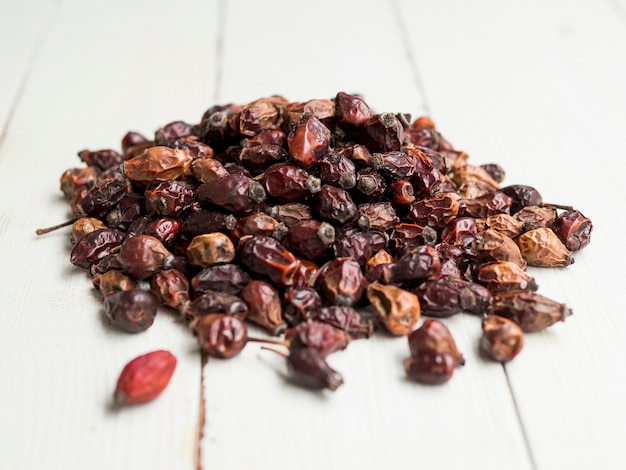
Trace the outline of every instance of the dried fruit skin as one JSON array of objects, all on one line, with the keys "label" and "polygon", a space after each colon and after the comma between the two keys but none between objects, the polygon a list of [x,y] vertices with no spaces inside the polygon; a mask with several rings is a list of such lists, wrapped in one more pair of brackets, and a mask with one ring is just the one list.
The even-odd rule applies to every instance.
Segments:
[{"label": "dried fruit skin", "polygon": [[290,287],[297,283],[297,274],[300,264],[294,255],[276,240],[270,237],[260,235],[258,236],[247,236],[242,238],[239,243],[239,253],[243,264],[254,273],[268,276],[273,283],[279,287]]},{"label": "dried fruit skin", "polygon": [[346,332],[352,339],[369,338],[373,333],[373,325],[371,321],[363,318],[357,311],[350,307],[344,306],[332,306],[328,307],[324,307],[315,312],[313,316],[316,320],[329,324]]},{"label": "dried fruit skin", "polygon": [[105,297],[104,302],[105,313],[113,325],[129,333],[138,333],[146,330],[153,324],[157,311],[158,303],[155,297],[151,294],[140,289],[121,290],[114,292]]},{"label": "dried fruit skin", "polygon": [[82,237],[74,246],[70,255],[70,262],[74,265],[86,269],[99,260],[111,254],[113,249],[119,246],[123,242],[124,236],[123,232],[115,229],[100,229],[89,233]]},{"label": "dried fruit skin", "polygon": [[516,264],[510,262],[502,261],[481,266],[478,270],[477,275],[477,280],[491,291],[495,293],[499,293],[514,290],[537,290],[538,286],[533,277],[523,270]]},{"label": "dried fruit skin", "polygon": [[570,265],[574,262],[574,258],[572,254],[563,244],[555,233],[549,228],[538,228],[524,233],[519,237],[517,242],[519,246],[521,254],[529,265],[539,267],[562,267]]},{"label": "dried fruit skin", "polygon": [[221,314],[210,314],[199,318],[192,327],[202,350],[212,357],[221,358],[230,358],[240,353],[243,349],[247,341],[247,328],[243,321],[233,316]]},{"label": "dried fruit skin", "polygon": [[216,265],[229,263],[233,261],[236,255],[234,246],[229,237],[218,232],[200,235],[193,238],[187,249],[187,255],[189,263],[197,267],[205,268]]},{"label": "dried fruit skin", "polygon": [[406,373],[409,378],[424,384],[439,385],[444,383],[451,379],[457,364],[455,358],[450,354],[427,351],[417,356],[406,359],[404,364]]},{"label": "dried fruit skin", "polygon": [[171,253],[167,250],[159,240],[149,235],[136,235],[136,236],[126,239],[121,248],[118,257],[121,265],[128,273],[139,279],[146,279],[167,267],[167,261],[173,257]]},{"label": "dried fruit skin", "polygon": [[151,290],[157,297],[161,304],[174,309],[177,309],[190,300],[189,289],[189,282],[184,274],[175,269],[168,269],[159,272],[153,276],[150,282]]},{"label": "dried fruit skin", "polygon": [[376,281],[368,286],[367,291],[367,296],[378,317],[381,322],[390,333],[394,335],[405,335],[413,331],[419,320],[421,311],[418,297],[412,293],[394,286],[381,284]]},{"label": "dried fruit skin", "polygon": [[455,364],[462,365],[466,362],[459,351],[449,330],[441,321],[434,319],[426,319],[421,327],[409,334],[407,338],[408,340],[411,357],[418,357],[427,352],[434,352],[442,354],[447,354],[454,358]]},{"label": "dried fruit skin", "polygon": [[360,266],[356,261],[348,258],[340,258],[328,262],[321,267],[317,274],[315,285],[330,304],[352,306],[362,297],[365,292],[367,282],[363,276]]},{"label": "dried fruit skin", "polygon": [[248,315],[248,306],[241,298],[235,295],[224,292],[214,291],[208,291],[195,297],[192,301],[187,303],[181,308],[181,312],[185,319],[190,320],[199,317],[217,313],[231,315],[243,320]]},{"label": "dried fruit skin", "polygon": [[458,313],[462,310],[460,299],[460,294],[461,288],[459,284],[444,278],[439,279],[428,280],[420,284],[413,292],[417,295],[422,311],[424,315],[442,318],[448,317]]},{"label": "dried fruit skin", "polygon": [[287,359],[287,366],[292,379],[296,383],[307,388],[317,390],[326,389],[334,391],[343,384],[343,377],[329,366],[324,357],[316,348],[308,348],[297,348],[291,351]]},{"label": "dried fruit skin", "polygon": [[148,402],[160,395],[167,386],[174,372],[177,362],[176,358],[170,352],[163,350],[158,350],[140,356],[132,360],[125,366],[120,375],[117,382],[114,394],[114,403],[117,405],[130,405]]},{"label": "dried fruit skin", "polygon": [[173,149],[162,146],[156,146],[145,149],[142,153],[131,159],[124,162],[122,166],[122,171],[129,180],[138,183],[146,183],[176,179],[183,175],[189,168],[193,159],[186,151]]},{"label": "dried fruit skin", "polygon": [[590,237],[593,227],[591,220],[578,211],[574,210],[564,212],[557,217],[552,228],[568,250],[575,250],[582,249],[590,243]]},{"label": "dried fruit skin", "polygon": [[350,341],[350,336],[344,331],[329,324],[311,320],[309,320],[287,330],[285,334],[285,339],[289,344],[290,350],[305,348],[314,348],[324,357],[336,351],[345,349]]},{"label": "dried fruit skin", "polygon": [[522,329],[515,322],[499,316],[492,315],[484,318],[482,322],[482,336],[480,342],[481,349],[487,356],[496,361],[501,362],[506,362],[511,360],[518,355],[522,348],[524,341],[524,337]]},{"label": "dried fruit skin", "polygon": [[300,163],[306,169],[310,168],[328,152],[330,141],[330,132],[318,118],[311,114],[305,114],[300,120],[289,134],[288,139],[289,152],[292,158]]},{"label": "dried fruit skin", "polygon": [[512,320],[518,324],[524,332],[533,332],[540,331],[550,326],[559,321],[564,321],[566,317],[572,315],[572,311],[564,304],[559,303],[535,292],[529,291],[511,291],[496,296],[489,310],[490,314],[500,316]]},{"label": "dried fruit skin", "polygon": [[282,309],[279,294],[269,283],[263,281],[253,280],[241,290],[241,297],[248,307],[247,319],[267,329],[271,334],[275,335],[279,334],[286,329],[286,325],[282,317]]}]

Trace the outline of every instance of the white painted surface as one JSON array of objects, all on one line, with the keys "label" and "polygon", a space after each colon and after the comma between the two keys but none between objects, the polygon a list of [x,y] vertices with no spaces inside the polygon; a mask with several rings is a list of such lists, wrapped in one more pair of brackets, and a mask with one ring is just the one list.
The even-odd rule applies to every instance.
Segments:
[{"label": "white painted surface", "polygon": [[[332,365],[342,372],[347,383],[333,394],[311,394],[284,383],[282,358],[253,346],[232,361],[211,361],[204,367],[206,419],[201,447],[203,469],[363,468],[492,469],[623,468],[622,442],[626,431],[626,351],[622,307],[625,225],[620,211],[626,201],[621,171],[626,154],[626,11],[623,1],[530,1],[515,5],[492,1],[288,2],[240,2],[42,2],[25,7],[2,3],[0,57],[0,124],[8,129],[0,148],[2,273],[0,283],[0,468],[196,468],[201,366],[192,336],[168,312],[162,312],[149,332],[129,337],[107,327],[88,277],[70,266],[65,231],[35,239],[33,229],[63,220],[69,213],[58,192],[58,178],[64,169],[80,164],[74,153],[83,148],[115,147],[129,128],[147,133],[176,118],[195,122],[215,100],[242,102],[277,92],[293,100],[333,96],[339,90],[359,92],[379,111],[430,112],[444,134],[477,163],[499,162],[507,169],[507,182],[532,184],[550,201],[574,204],[595,222],[593,241],[568,269],[534,271],[542,293],[569,304],[576,314],[543,334],[528,335],[524,352],[506,368],[512,389],[502,368],[477,357],[478,320],[461,315],[447,321],[469,363],[444,387],[424,387],[404,381],[401,361],[408,353],[404,340],[380,336],[368,341],[355,341],[347,350],[331,357]],[[118,413],[109,412],[108,401],[119,371],[132,357],[159,347],[175,352],[180,364],[166,393],[152,404]]]}]

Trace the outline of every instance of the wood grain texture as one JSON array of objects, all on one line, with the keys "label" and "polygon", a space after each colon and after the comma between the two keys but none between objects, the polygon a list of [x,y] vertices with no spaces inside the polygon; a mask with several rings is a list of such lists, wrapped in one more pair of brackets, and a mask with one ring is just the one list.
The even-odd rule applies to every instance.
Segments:
[{"label": "wood grain texture", "polygon": [[0,2],[0,59],[2,74],[0,78],[0,143],[2,139],[2,135],[6,132],[5,125],[8,118],[17,105],[24,86],[30,76],[31,67],[37,58],[38,52],[45,38],[51,22],[59,6],[52,2],[43,2],[39,0],[27,0],[22,2]]},{"label": "wood grain texture", "polygon": [[[120,333],[106,323],[88,275],[70,266],[67,229],[36,239],[34,228],[58,223],[68,216],[67,203],[61,200],[57,179],[67,167],[82,166],[75,153],[82,148],[118,147],[121,137],[131,127],[150,136],[156,128],[174,119],[198,120],[214,87],[215,5],[179,2],[176,10],[146,2],[120,2],[64,4],[49,33],[13,117],[0,154],[0,171],[4,178],[0,193],[3,203],[0,213],[0,243],[4,247],[0,288],[0,327],[3,358],[0,362],[0,414],[2,418],[0,445],[2,468],[196,468],[200,399],[200,358],[192,335],[172,314],[162,311],[150,330],[137,336]],[[167,390],[152,404],[115,412],[109,408],[117,377],[126,363],[137,355],[160,348],[170,349],[178,358],[178,367]]]},{"label": "wood grain texture", "polygon": [[[545,200],[572,204],[595,221],[594,243],[577,255],[575,265],[561,270],[534,270],[542,293],[572,306],[576,315],[542,334],[528,335],[524,352],[507,369],[537,468],[615,468],[626,423],[623,400],[626,384],[626,373],[618,363],[626,354],[622,333],[626,323],[619,311],[622,278],[621,267],[626,261],[622,240],[626,232],[624,222],[615,212],[626,200],[620,173],[614,170],[623,166],[626,120],[625,116],[626,26],[606,3],[579,1],[564,6],[555,2],[526,2],[515,7],[486,2],[478,5],[452,1],[432,3],[401,1],[404,18],[423,16],[430,19],[419,28],[408,28],[434,118],[451,138],[481,162],[498,161],[508,170],[506,183],[527,183],[539,188]],[[436,49],[420,47],[442,27],[455,34],[439,34]]]}]

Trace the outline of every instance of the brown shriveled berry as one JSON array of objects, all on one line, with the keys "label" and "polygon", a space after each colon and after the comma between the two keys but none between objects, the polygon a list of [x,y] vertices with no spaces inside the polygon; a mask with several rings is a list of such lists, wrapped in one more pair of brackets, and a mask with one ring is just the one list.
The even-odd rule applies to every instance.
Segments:
[{"label": "brown shriveled berry", "polygon": [[323,183],[336,185],[344,189],[352,189],[356,184],[356,172],[355,164],[348,158],[340,153],[332,152],[318,161],[319,177]]},{"label": "brown shriveled berry", "polygon": [[495,315],[490,315],[482,319],[482,336],[480,340],[480,346],[482,351],[490,358],[499,362],[508,362],[518,355],[522,348],[524,343],[524,335],[522,330],[518,324],[505,318]]},{"label": "brown shriveled berry", "polygon": [[414,189],[410,181],[406,180],[398,180],[393,183],[388,187],[388,191],[387,195],[391,203],[395,206],[405,206],[410,204],[416,200]]},{"label": "brown shriveled berry", "polygon": [[261,235],[242,237],[239,242],[239,253],[242,263],[251,271],[258,274],[267,276],[273,283],[279,287],[290,287],[297,284],[298,280],[298,272],[300,268],[300,264],[296,257],[281,244],[273,238]]},{"label": "brown shriveled berry", "polygon": [[190,300],[189,289],[189,282],[186,276],[176,269],[167,269],[159,272],[152,277],[150,281],[151,291],[158,299],[161,304],[174,309],[178,309]]},{"label": "brown shriveled berry", "polygon": [[421,327],[409,334],[407,338],[411,357],[417,357],[426,352],[433,352],[450,355],[458,365],[464,365],[465,361],[462,354],[460,353],[450,332],[443,322],[435,319],[429,319],[424,321]]},{"label": "brown shriveled berry", "polygon": [[562,267],[570,265],[574,262],[573,254],[569,251],[554,232],[548,228],[539,228],[521,234],[517,241],[522,256],[527,261],[529,265],[539,267]]},{"label": "brown shriveled berry", "polygon": [[104,149],[96,151],[84,150],[78,152],[78,157],[90,167],[96,167],[101,170],[106,170],[119,167],[123,160],[122,156],[116,151],[112,149]]},{"label": "brown shriveled berry", "polygon": [[345,306],[330,306],[321,308],[314,313],[313,319],[329,324],[346,332],[352,339],[361,339],[371,337],[373,333],[373,322],[364,318],[353,308]]},{"label": "brown shriveled berry", "polygon": [[107,228],[105,224],[98,219],[90,217],[85,217],[77,220],[72,224],[71,241],[72,245],[75,245],[77,241],[86,235],[97,230],[99,230]]},{"label": "brown shriveled berry", "polygon": [[287,233],[288,229],[286,225],[279,222],[271,216],[262,212],[255,212],[239,219],[236,224],[233,231],[231,232],[231,236],[238,239],[246,235],[263,235],[273,237],[281,242]]},{"label": "brown shriveled berry", "polygon": [[455,193],[439,193],[420,201],[417,201],[410,205],[408,214],[408,218],[420,226],[429,226],[437,229],[441,229],[458,216],[461,210],[462,197]]},{"label": "brown shriveled berry", "polygon": [[288,144],[290,156],[306,169],[310,168],[325,155],[328,153],[329,149],[331,135],[329,130],[317,117],[312,114],[304,114],[288,135]]},{"label": "brown shriveled berry", "polygon": [[413,331],[419,320],[421,311],[420,308],[420,303],[417,296],[410,292],[391,285],[386,285],[375,282],[368,286],[367,291],[367,297],[375,311],[379,320],[391,335],[405,335]]},{"label": "brown shriveled berry", "polygon": [[238,295],[243,288],[251,281],[250,275],[237,264],[224,264],[206,268],[201,271],[191,279],[191,284],[193,291],[196,295],[210,291],[222,291],[234,295]]},{"label": "brown shriveled berry", "polygon": [[384,266],[383,271],[383,279],[385,283],[401,283],[409,281],[421,281],[435,278],[439,274],[441,267],[441,263],[439,255],[436,249],[431,246],[418,246],[402,256],[394,263]]},{"label": "brown shriveled berry", "polygon": [[543,202],[541,194],[533,187],[524,185],[511,185],[500,189],[502,192],[511,197],[512,201],[510,209],[510,214],[514,215],[515,214],[524,207],[529,206],[541,206]]},{"label": "brown shriveled berry", "polygon": [[224,264],[232,262],[235,257],[235,248],[229,237],[220,232],[208,233],[210,234],[199,235],[193,238],[187,249],[187,257],[190,264],[198,267],[205,268],[219,264]]},{"label": "brown shriveled berry", "polygon": [[518,246],[511,238],[494,230],[487,229],[478,236],[473,246],[478,260],[482,262],[509,261],[524,269],[526,266],[526,262],[522,255]]},{"label": "brown shriveled berry", "polygon": [[401,123],[395,115],[391,113],[375,114],[369,120],[363,124],[361,135],[362,142],[373,152],[388,152],[400,149],[404,139],[404,129]]},{"label": "brown shriveled berry", "polygon": [[236,216],[240,216],[253,212],[258,209],[260,203],[266,199],[266,194],[262,185],[247,176],[239,174],[233,174],[228,176],[204,183],[197,190],[197,200],[203,205],[212,205],[231,212]]},{"label": "brown shriveled berry", "polygon": [[524,271],[517,264],[505,261],[502,261],[480,266],[477,272],[477,280],[494,293],[499,293],[514,290],[530,290],[535,291],[538,287],[533,277]]},{"label": "brown shriveled berry", "polygon": [[191,169],[194,176],[200,183],[206,183],[229,175],[228,171],[224,167],[222,163],[215,159],[211,158],[196,158],[191,164]]},{"label": "brown shriveled berry", "polygon": [[248,310],[247,319],[261,326],[267,330],[273,335],[281,334],[285,330],[287,326],[282,317],[282,311],[280,299],[278,292],[267,282],[257,280],[253,280],[246,286],[242,290],[240,294],[241,298],[248,305]]},{"label": "brown shriveled berry", "polygon": [[367,203],[358,205],[357,220],[357,224],[362,231],[373,230],[384,232],[392,229],[400,222],[393,207],[389,202],[380,202],[376,203]]},{"label": "brown shriveled berry", "polygon": [[172,218],[166,218],[164,217],[153,220],[147,224],[143,232],[144,235],[149,235],[154,237],[163,243],[163,245],[169,248],[174,246],[180,237],[182,233],[183,222],[181,220]]},{"label": "brown shriveled berry", "polygon": [[320,222],[314,219],[307,219],[289,228],[288,232],[283,241],[286,248],[290,249],[296,254],[304,257],[310,260],[316,260],[323,257],[329,247],[335,240],[335,230],[332,225],[326,222]]},{"label": "brown shriveled berry", "polygon": [[506,214],[496,214],[480,220],[477,220],[477,223],[481,229],[485,229],[489,228],[513,239],[520,235],[524,230],[523,223],[519,221],[513,216]]},{"label": "brown shriveled berry", "polygon": [[550,326],[559,321],[564,321],[566,317],[572,315],[572,311],[567,306],[532,291],[512,291],[497,295],[489,310],[490,314],[500,316],[511,320],[518,324],[524,332],[533,332],[540,331]]},{"label": "brown shriveled berry", "polygon": [[297,348],[291,351],[287,358],[287,366],[292,381],[306,388],[317,390],[327,389],[333,392],[344,383],[341,374],[330,367],[321,353],[317,348],[308,347],[310,348]]},{"label": "brown shriveled berry", "polygon": [[126,272],[139,279],[147,279],[163,269],[168,269],[170,264],[173,260],[173,256],[163,245],[159,240],[154,237],[147,235],[137,235],[126,239],[122,245],[118,255],[119,262]]},{"label": "brown shriveled berry", "polygon": [[496,182],[501,183],[505,179],[506,173],[503,167],[498,164],[495,163],[483,164],[479,166],[486,171]]},{"label": "brown shriveled berry", "polygon": [[191,213],[183,220],[182,232],[186,235],[193,237],[199,235],[208,233],[235,229],[238,220],[233,215],[227,215],[222,212],[211,210],[205,210],[201,209]]},{"label": "brown shriveled berry", "polygon": [[102,273],[97,273],[93,278],[93,284],[101,293],[105,297],[109,294],[117,291],[134,289],[136,286],[136,282],[122,271],[113,269]]},{"label": "brown shriveled berry", "polygon": [[182,176],[189,168],[193,159],[186,151],[173,149],[162,146],[154,146],[146,149],[140,154],[124,162],[121,166],[122,173],[130,180],[136,183],[149,183],[159,181],[175,180]]},{"label": "brown shriveled berry", "polygon": [[427,351],[417,356],[406,359],[404,363],[405,371],[408,378],[424,384],[435,385],[440,385],[450,380],[458,363],[453,356],[449,354],[431,351]]},{"label": "brown shriveled berry", "polygon": [[169,123],[162,128],[156,131],[155,136],[155,145],[167,145],[171,141],[175,140],[179,138],[184,137],[191,135],[192,130],[192,126],[182,121],[176,121]]},{"label": "brown shriveled berry", "polygon": [[151,294],[140,289],[131,289],[127,290],[122,290],[111,293],[105,297],[104,302],[105,313],[113,325],[129,333],[138,333],[146,330],[153,324],[157,311],[158,304],[156,298]]},{"label": "brown shriveled berry", "polygon": [[241,111],[239,125],[239,130],[243,135],[254,136],[265,130],[270,129],[279,128],[282,121],[281,112],[281,108],[288,103],[283,97],[271,97],[269,98],[261,98],[254,101],[245,106]]},{"label": "brown shriveled berry", "polygon": [[450,245],[468,247],[474,243],[478,235],[478,229],[475,218],[470,217],[458,217],[447,224],[441,232],[441,241]]},{"label": "brown shriveled berry", "polygon": [[357,262],[349,258],[339,258],[327,262],[318,271],[315,282],[315,287],[319,289],[328,302],[335,305],[352,306],[362,297],[365,292],[367,282],[363,276],[360,266]]},{"label": "brown shriveled berry", "polygon": [[[474,199],[500,189],[500,185],[482,168],[478,166],[460,162],[457,165],[458,159],[453,166],[453,172],[452,179],[457,188],[460,195],[466,199]],[[506,193],[508,197],[512,197],[510,194]]]},{"label": "brown shriveled berry", "polygon": [[322,300],[318,291],[310,287],[295,287],[286,290],[283,297],[282,316],[289,326],[294,326],[311,318],[316,311],[322,307]]},{"label": "brown shriveled berry", "polygon": [[461,286],[455,282],[445,278],[429,280],[422,283],[416,288],[413,291],[418,297],[422,313],[427,316],[442,318],[448,317],[456,314],[463,310],[461,305],[460,296]]},{"label": "brown shriveled berry", "polygon": [[312,194],[319,192],[321,188],[321,184],[320,179],[311,175],[304,169],[290,163],[280,163],[271,166],[264,172],[264,183],[265,189],[269,195],[280,202],[287,203],[292,203],[300,201]]},{"label": "brown shriveled berry", "polygon": [[177,360],[170,352],[163,350],[158,350],[139,356],[128,363],[121,372],[116,385],[113,398],[114,404],[118,406],[131,405],[148,402],[159,396],[168,385],[176,367]]},{"label": "brown shriveled berry", "polygon": [[195,197],[195,190],[192,185],[180,181],[172,180],[162,182],[157,185],[146,190],[145,195],[145,199],[146,209],[149,215],[167,217],[178,217],[190,208],[194,201]]},{"label": "brown shriveled berry", "polygon": [[200,347],[205,353],[212,357],[219,358],[230,358],[240,353],[246,345],[248,337],[247,332],[247,328],[243,321],[236,317],[223,314],[210,314],[197,318],[191,325]]},{"label": "brown shriveled berry", "polygon": [[337,224],[344,224],[354,218],[357,212],[357,207],[353,201],[349,193],[341,188],[329,185],[322,185],[320,192],[316,194],[313,207],[315,211],[321,218]]},{"label": "brown shriveled berry", "polygon": [[248,169],[255,174],[259,173],[263,171],[273,164],[278,163],[287,159],[289,155],[285,149],[278,145],[272,144],[263,144],[251,147],[243,148],[239,156],[241,163]]},{"label": "brown shriveled berry", "polygon": [[66,170],[62,175],[60,179],[60,189],[68,200],[72,199],[80,189],[85,188],[89,189],[96,184],[99,174],[98,170],[94,167],[89,166],[85,168],[74,168]]},{"label": "brown shriveled berry", "polygon": [[268,211],[270,215],[286,225],[289,228],[304,220],[307,220],[313,218],[310,206],[299,203],[289,203],[271,207]]},{"label": "brown shriveled berry", "polygon": [[551,207],[531,206],[526,206],[521,209],[513,216],[518,222],[522,223],[523,231],[527,231],[539,228],[552,227],[557,215],[556,209]]},{"label": "brown shriveled berry", "polygon": [[590,241],[590,237],[593,227],[591,220],[583,215],[582,213],[576,210],[572,210],[564,212],[557,217],[552,227],[552,229],[563,243],[568,250],[577,250],[586,247]]},{"label": "brown shriveled berry", "polygon": [[187,321],[195,318],[217,313],[222,314],[226,314],[234,316],[242,320],[245,319],[248,313],[248,306],[240,297],[223,292],[213,291],[209,291],[197,296],[190,302],[186,303],[181,307],[180,311]]},{"label": "brown shriveled berry", "polygon": [[94,217],[102,220],[125,196],[128,189],[125,182],[118,180],[105,180],[90,188],[78,204],[74,212],[79,217]]},{"label": "brown shriveled berry", "polygon": [[343,92],[338,92],[335,98],[335,104],[336,116],[338,124],[347,131],[352,131],[366,123],[372,115],[372,113],[369,107],[361,97],[355,95],[351,95]]},{"label": "brown shriveled berry", "polygon": [[370,257],[367,261],[365,265],[365,271],[367,272],[379,265],[383,265],[392,263],[395,261],[392,255],[383,249],[381,249]]},{"label": "brown shriveled berry", "polygon": [[387,188],[387,184],[385,179],[380,173],[369,168],[365,168],[358,171],[356,176],[357,180],[356,189],[359,192],[354,195],[360,195],[361,199],[371,202],[377,202],[381,200]]},{"label": "brown shriveled berry", "polygon": [[333,246],[335,257],[340,258],[352,258],[363,266],[373,255],[377,251],[383,249],[386,245],[387,239],[383,233],[373,230],[363,231],[356,229],[352,229],[342,232],[335,242]]},{"label": "brown shriveled berry", "polygon": [[344,331],[329,324],[313,320],[309,320],[289,329],[285,333],[285,340],[288,342],[290,350],[306,348],[315,348],[324,357],[334,352],[345,349],[348,345],[351,339],[349,335]]},{"label": "brown shriveled berry", "polygon": [[465,199],[465,213],[473,217],[480,218],[484,218],[491,215],[502,214],[508,214],[510,209],[511,201],[512,201],[510,197],[500,191],[495,191],[483,195],[473,199]]},{"label": "brown shriveled berry", "polygon": [[86,269],[96,262],[112,253],[114,249],[121,245],[124,239],[124,233],[116,229],[101,229],[88,233],[77,241],[72,250],[70,256],[70,262],[75,266]]},{"label": "brown shriveled berry", "polygon": [[335,115],[335,104],[333,101],[325,99],[313,99],[303,103],[299,102],[289,103],[285,108],[286,120],[291,125],[295,124],[307,113],[312,114],[322,121],[325,122],[330,122]]}]

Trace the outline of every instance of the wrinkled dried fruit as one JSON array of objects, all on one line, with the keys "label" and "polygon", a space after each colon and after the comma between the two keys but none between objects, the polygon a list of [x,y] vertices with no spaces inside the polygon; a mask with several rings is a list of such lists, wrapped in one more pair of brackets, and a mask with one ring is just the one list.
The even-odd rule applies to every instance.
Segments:
[{"label": "wrinkled dried fruit", "polygon": [[378,317],[379,320],[392,335],[405,335],[413,331],[419,320],[421,311],[419,299],[415,294],[391,285],[385,285],[375,282],[368,286],[367,291],[367,296]]},{"label": "wrinkled dried fruit", "polygon": [[550,326],[559,321],[564,321],[566,317],[572,315],[572,311],[564,304],[559,303],[535,292],[529,291],[512,291],[497,295],[489,310],[490,314],[500,316],[512,320],[518,324],[524,332],[533,332],[540,331]]},{"label": "wrinkled dried fruit", "polygon": [[496,315],[492,315],[484,318],[482,322],[482,336],[480,342],[481,349],[487,356],[496,361],[501,362],[506,362],[511,360],[518,355],[523,346],[524,340],[523,331],[517,323],[502,317]]}]

